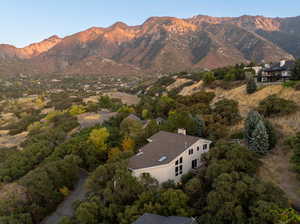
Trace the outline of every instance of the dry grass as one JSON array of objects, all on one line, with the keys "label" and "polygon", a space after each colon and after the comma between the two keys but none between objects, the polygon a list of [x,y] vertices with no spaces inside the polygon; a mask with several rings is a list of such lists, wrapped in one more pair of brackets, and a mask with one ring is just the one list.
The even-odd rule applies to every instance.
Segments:
[{"label": "dry grass", "polygon": [[89,96],[91,97],[84,98],[83,101],[85,103],[89,103],[87,102],[93,103],[97,103],[99,99],[99,96]]},{"label": "dry grass", "polygon": [[199,91],[203,88],[203,81],[198,81],[200,82],[194,83],[194,84],[183,88],[179,94],[183,96],[191,95]]},{"label": "dry grass", "polygon": [[16,183],[13,183],[5,185],[0,188],[0,200],[3,201],[10,201],[13,199],[21,201],[26,201],[27,199],[27,195],[26,188]]},{"label": "dry grass", "polygon": [[80,128],[85,128],[94,126],[97,124],[101,124],[105,121],[109,119],[117,114],[116,112],[102,112],[98,113],[86,113],[78,115],[77,118],[80,125]]},{"label": "dry grass", "polygon": [[290,201],[295,207],[300,208],[300,183],[295,172],[293,172],[290,166],[290,159],[292,155],[292,152],[285,150],[280,147],[281,143],[280,145],[269,154],[261,159],[263,163],[262,167],[260,167],[259,172],[259,176],[264,180],[268,182],[272,182],[281,188],[286,194]]},{"label": "dry grass", "polygon": [[135,95],[129,94],[122,92],[107,92],[109,93],[104,93],[104,95],[106,95],[112,98],[116,98],[121,100],[122,102],[122,103],[130,105],[135,105],[139,103],[140,99]]},{"label": "dry grass", "polygon": [[189,79],[182,78],[180,79],[176,79],[176,81],[168,86],[167,86],[166,90],[167,88],[167,91],[170,91],[179,87],[186,83],[192,81]]},{"label": "dry grass", "polygon": [[28,134],[28,132],[22,132],[22,133],[12,136],[8,135],[4,135],[0,136],[0,148],[4,148],[19,147],[20,144],[24,141],[25,141]]},{"label": "dry grass", "polygon": [[[296,91],[291,88],[285,88],[281,85],[277,85],[267,86],[256,92],[250,95],[246,93],[246,87],[245,85],[231,90],[226,91],[222,89],[215,89],[216,96],[213,102],[214,103],[224,98],[231,99],[235,100],[239,102],[239,107],[242,117],[246,117],[248,112],[252,109],[258,106],[259,102],[265,98],[273,94],[277,94],[281,98],[292,100],[297,103],[300,108],[300,91]],[[284,133],[289,135],[296,132],[296,131],[300,131],[300,112],[296,112],[296,113],[286,116],[271,119]]]}]

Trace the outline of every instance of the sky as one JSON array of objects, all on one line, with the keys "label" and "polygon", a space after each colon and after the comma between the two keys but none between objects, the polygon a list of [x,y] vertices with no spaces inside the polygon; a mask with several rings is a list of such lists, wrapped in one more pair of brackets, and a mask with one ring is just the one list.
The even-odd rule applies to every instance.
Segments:
[{"label": "sky", "polygon": [[288,17],[300,15],[300,0],[196,0],[2,0],[0,6],[0,26],[1,30],[0,37],[0,43],[11,44],[19,47],[23,47],[31,43],[40,41],[53,35],[57,35],[63,37],[89,28],[93,26],[102,27],[107,27],[118,21],[122,21],[130,25],[137,25],[142,23],[148,18],[152,16],[173,16],[181,18],[186,18],[201,14],[220,17],[225,16],[258,15],[273,17]]}]

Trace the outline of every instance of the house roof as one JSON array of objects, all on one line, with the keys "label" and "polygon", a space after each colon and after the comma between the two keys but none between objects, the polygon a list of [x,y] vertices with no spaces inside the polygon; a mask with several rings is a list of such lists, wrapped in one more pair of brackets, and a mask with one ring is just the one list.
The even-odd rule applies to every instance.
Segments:
[{"label": "house roof", "polygon": [[267,72],[283,71],[291,70],[294,66],[295,62],[293,61],[285,61],[285,64],[282,66],[280,66],[280,62],[271,64],[270,68],[265,68],[264,71]]},{"label": "house roof", "polygon": [[138,154],[135,155],[129,159],[129,168],[134,169],[138,169],[156,166],[167,164],[169,163],[188,148],[192,145],[199,140],[203,140],[205,142],[210,143],[210,141],[196,137],[192,136],[161,131],[149,138],[150,142],[140,149]]},{"label": "house roof", "polygon": [[141,122],[143,121],[137,116],[133,114],[128,115],[125,119],[130,119],[135,120]]},{"label": "house roof", "polygon": [[175,216],[171,216],[167,217],[154,214],[146,213],[143,216],[139,217],[140,218],[133,223],[134,224],[192,224],[197,223],[191,218]]}]

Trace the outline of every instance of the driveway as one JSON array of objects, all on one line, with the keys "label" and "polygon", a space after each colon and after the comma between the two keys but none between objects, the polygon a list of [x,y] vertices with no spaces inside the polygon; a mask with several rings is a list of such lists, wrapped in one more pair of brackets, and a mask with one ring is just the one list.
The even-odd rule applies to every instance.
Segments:
[{"label": "driveway", "polygon": [[74,189],[71,193],[57,208],[55,212],[54,212],[49,216],[44,219],[41,223],[42,224],[57,224],[63,216],[68,216],[70,217],[74,215],[74,210],[72,206],[74,202],[78,200],[82,200],[85,198],[86,190],[84,187],[84,184],[88,176],[88,175],[85,171],[81,171],[80,174],[79,180]]}]

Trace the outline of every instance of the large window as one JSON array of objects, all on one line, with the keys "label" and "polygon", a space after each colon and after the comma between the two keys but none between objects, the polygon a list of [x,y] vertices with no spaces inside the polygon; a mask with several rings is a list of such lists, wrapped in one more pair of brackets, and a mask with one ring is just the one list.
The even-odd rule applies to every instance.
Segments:
[{"label": "large window", "polygon": [[175,176],[181,175],[183,172],[183,164],[182,166],[183,162],[183,158],[181,156],[179,159],[175,161]]},{"label": "large window", "polygon": [[207,150],[208,146],[209,145],[205,144],[203,146],[203,150]]},{"label": "large window", "polygon": [[197,168],[198,164],[197,166],[197,159],[193,160],[192,161],[192,169],[193,169]]},{"label": "large window", "polygon": [[193,153],[193,149],[189,149],[188,152],[189,155],[192,155]]}]

